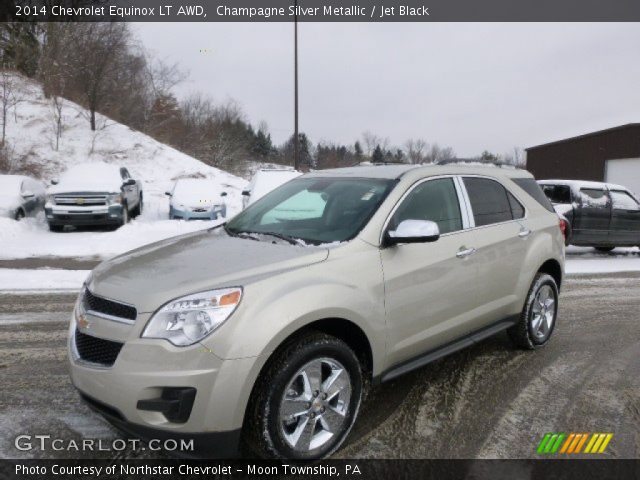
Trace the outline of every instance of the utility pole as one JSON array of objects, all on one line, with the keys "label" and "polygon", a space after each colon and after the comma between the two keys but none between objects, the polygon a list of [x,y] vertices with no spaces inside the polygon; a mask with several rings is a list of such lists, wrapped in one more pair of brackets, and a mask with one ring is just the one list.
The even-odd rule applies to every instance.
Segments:
[{"label": "utility pole", "polygon": [[294,168],[299,171],[299,144],[298,121],[298,23],[297,25],[298,0],[294,0],[294,6],[295,10],[294,17]]}]

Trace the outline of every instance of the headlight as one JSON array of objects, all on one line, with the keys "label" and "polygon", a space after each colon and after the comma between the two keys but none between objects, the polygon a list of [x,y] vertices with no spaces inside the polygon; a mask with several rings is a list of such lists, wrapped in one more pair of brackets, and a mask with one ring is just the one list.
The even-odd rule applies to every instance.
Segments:
[{"label": "headlight", "polygon": [[55,204],[55,195],[49,194],[47,194],[46,197],[46,202],[48,203]]},{"label": "headlight", "polygon": [[182,297],[171,301],[158,310],[149,321],[141,337],[148,338],[159,338],[166,339],[177,346],[184,346],[191,345],[203,339],[225,322],[235,310],[240,302],[242,295],[242,288],[236,287],[207,291]]},{"label": "headlight", "polygon": [[107,198],[108,204],[121,204],[122,202],[122,195],[120,194],[110,194],[112,195],[108,195]]}]

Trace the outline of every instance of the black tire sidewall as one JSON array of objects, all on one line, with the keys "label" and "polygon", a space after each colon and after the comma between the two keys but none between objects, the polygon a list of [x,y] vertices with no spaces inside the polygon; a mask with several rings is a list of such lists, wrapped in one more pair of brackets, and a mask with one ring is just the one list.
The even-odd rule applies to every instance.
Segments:
[{"label": "black tire sidewall", "polygon": [[[296,352],[288,360],[284,368],[277,373],[272,380],[272,387],[268,393],[265,405],[266,433],[277,455],[283,458],[305,460],[326,457],[338,449],[349,433],[357,415],[361,404],[363,385],[361,367],[355,354],[344,344],[337,339],[333,342],[313,343]],[[346,421],[340,433],[335,435],[331,441],[321,447],[306,454],[301,454],[290,447],[281,435],[279,421],[279,408],[284,391],[292,377],[307,363],[318,358],[326,358],[335,359],[343,365],[350,378],[352,390],[349,408]]]},{"label": "black tire sidewall", "polygon": [[[545,345],[551,338],[557,323],[557,319],[559,302],[559,294],[556,282],[551,276],[545,274],[538,277],[531,290],[528,299],[526,314],[527,322],[527,330],[530,341],[534,347],[539,347]],[[550,330],[543,340],[538,339],[534,334],[532,330],[532,314],[533,303],[539,290],[545,285],[549,285],[551,287],[554,294],[554,320]]]}]

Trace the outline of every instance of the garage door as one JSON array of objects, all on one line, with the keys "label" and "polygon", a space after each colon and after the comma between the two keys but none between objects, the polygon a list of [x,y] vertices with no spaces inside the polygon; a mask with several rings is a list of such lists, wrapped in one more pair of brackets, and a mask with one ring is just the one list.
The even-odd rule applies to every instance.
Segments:
[{"label": "garage door", "polygon": [[623,159],[607,160],[605,177],[607,182],[625,186],[637,195],[640,194],[640,158],[634,159]]}]

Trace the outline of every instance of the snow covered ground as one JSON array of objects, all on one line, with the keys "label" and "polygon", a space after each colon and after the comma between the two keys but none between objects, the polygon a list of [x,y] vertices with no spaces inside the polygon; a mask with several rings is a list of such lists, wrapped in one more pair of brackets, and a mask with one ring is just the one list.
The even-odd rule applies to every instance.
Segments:
[{"label": "snow covered ground", "polygon": [[102,161],[127,167],[134,177],[142,181],[145,201],[143,215],[116,231],[85,230],[50,233],[43,216],[21,222],[0,217],[0,259],[59,256],[64,257],[105,259],[150,242],[212,226],[221,222],[188,222],[168,220],[168,198],[164,194],[177,178],[191,176],[211,179],[221,191],[227,191],[226,199],[228,216],[232,216],[241,210],[241,191],[247,184],[246,180],[201,162],[130,128],[98,114],[96,132],[90,131],[87,111],[73,102],[65,101],[62,114],[64,129],[58,151],[54,147],[53,112],[49,100],[44,98],[41,87],[37,82],[20,78],[18,85],[22,101],[9,113],[7,125],[7,139],[15,157],[37,166],[43,173],[43,180],[48,181],[58,177],[69,166],[90,161]]},{"label": "snow covered ground", "polygon": [[66,270],[44,269],[35,270],[25,269],[0,269],[0,292],[7,293],[57,292],[76,291],[80,289],[89,272],[88,270]]}]

